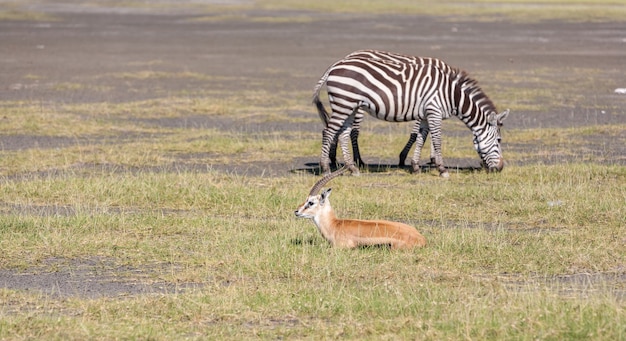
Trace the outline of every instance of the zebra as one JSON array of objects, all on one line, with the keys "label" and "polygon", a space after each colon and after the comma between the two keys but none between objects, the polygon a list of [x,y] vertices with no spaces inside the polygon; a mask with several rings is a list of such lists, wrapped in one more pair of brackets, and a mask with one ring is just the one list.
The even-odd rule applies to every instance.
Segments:
[{"label": "zebra", "polygon": [[[427,57],[408,56],[384,51],[372,50],[359,50],[351,53],[344,58],[369,58],[389,60],[400,63],[410,63],[418,65],[430,64],[435,65],[441,69],[447,71],[453,70],[450,66],[439,59]],[[350,135],[353,152],[353,159],[356,165],[360,167],[365,165],[360,155],[360,150],[358,144],[358,138],[360,129],[360,125],[364,116],[363,112],[359,110],[356,115],[355,120]],[[411,131],[409,139],[400,154],[398,166],[403,169],[406,158],[411,148],[416,141],[421,128],[420,121],[417,121]],[[333,143],[329,151],[330,164],[337,165],[336,156],[336,143]],[[431,157],[431,164],[436,163],[434,158],[435,152],[431,142],[431,149],[430,153]],[[426,134],[423,138],[424,141],[428,133],[426,130]]]},{"label": "zebra", "polygon": [[[508,109],[498,115],[493,103],[465,71],[450,66],[439,59],[408,56],[375,50],[363,50],[353,52],[329,67],[314,88],[313,102],[324,125],[320,165],[324,173],[330,173],[330,153],[339,141],[346,164],[355,175],[360,173],[352,159],[347,142],[351,139],[355,153],[355,159],[361,160],[356,142],[361,121],[366,113],[382,120],[398,122],[416,120],[414,131],[417,144],[411,164],[414,172],[419,171],[419,158],[424,141],[430,132],[434,162],[442,177],[449,177],[441,155],[441,121],[455,114],[473,131],[475,148],[488,171],[501,171],[504,165],[500,147],[501,138],[500,128],[509,113]],[[332,112],[327,112],[319,97],[325,83]],[[407,153],[413,141],[409,140],[403,151]]]}]

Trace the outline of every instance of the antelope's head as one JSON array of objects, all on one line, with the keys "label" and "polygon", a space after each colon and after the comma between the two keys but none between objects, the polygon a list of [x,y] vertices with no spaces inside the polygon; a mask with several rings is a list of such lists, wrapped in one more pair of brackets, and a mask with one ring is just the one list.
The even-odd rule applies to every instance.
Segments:
[{"label": "antelope's head", "polygon": [[312,188],[306,201],[298,207],[294,214],[298,217],[312,219],[313,219],[320,210],[328,205],[329,205],[328,197],[330,196],[331,191],[330,187],[318,194],[324,185],[334,178],[342,174],[350,168],[344,167],[336,171],[321,178]]},{"label": "antelope's head", "polygon": [[318,195],[310,195],[304,203],[299,206],[295,213],[296,216],[302,218],[313,219],[318,212],[326,205],[329,203],[327,199],[331,191],[330,187]]}]

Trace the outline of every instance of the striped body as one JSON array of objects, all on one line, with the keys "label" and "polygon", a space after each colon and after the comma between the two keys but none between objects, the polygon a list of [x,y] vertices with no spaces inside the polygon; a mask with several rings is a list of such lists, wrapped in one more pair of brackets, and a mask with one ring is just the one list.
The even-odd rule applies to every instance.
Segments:
[{"label": "striped body", "polygon": [[[446,72],[451,72],[453,69],[447,64],[440,60],[435,58],[410,56],[382,51],[370,50],[360,50],[349,54],[346,58],[380,59],[402,64],[429,65],[433,65]],[[422,121],[417,121],[412,130],[408,141],[399,156],[399,168],[404,167],[406,158],[412,146],[417,142],[416,152],[420,153],[424,142],[428,134],[427,123]],[[350,136],[352,145],[354,162],[360,167],[365,164],[361,158],[358,143],[358,138],[360,129],[360,125],[364,117],[363,111],[359,110],[356,115]],[[331,164],[336,164],[336,143],[332,143],[329,154]],[[435,164],[435,151],[432,142],[430,148],[431,163]],[[420,156],[416,154],[413,159],[415,159],[414,164],[418,164]],[[442,119],[448,118],[444,116]]]},{"label": "striped body", "polygon": [[[473,80],[463,71],[449,66],[438,59],[413,57],[378,51],[355,51],[331,66],[316,85],[313,100],[325,125],[322,147],[321,165],[324,172],[329,172],[330,168],[329,151],[338,140],[344,156],[344,160],[353,172],[359,173],[350,155],[348,144],[353,128],[356,132],[352,136],[355,153],[359,150],[356,142],[359,127],[365,112],[379,119],[393,122],[416,121],[417,144],[412,162],[413,170],[418,170],[419,155],[426,137],[430,132],[435,162],[442,176],[448,176],[441,155],[441,121],[453,115],[458,117],[474,132],[474,144],[484,164],[491,170],[502,170],[503,162],[500,149],[500,136],[499,127],[508,113],[497,114],[495,106]],[[331,113],[327,112],[319,99],[319,93],[325,83],[327,87]]]}]

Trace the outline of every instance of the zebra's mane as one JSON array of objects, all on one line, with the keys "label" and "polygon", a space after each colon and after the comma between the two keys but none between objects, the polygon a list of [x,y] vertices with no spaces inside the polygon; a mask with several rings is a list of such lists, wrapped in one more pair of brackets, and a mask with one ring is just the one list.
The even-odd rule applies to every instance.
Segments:
[{"label": "zebra's mane", "polygon": [[472,98],[474,102],[481,101],[480,107],[483,110],[480,110],[486,113],[490,111],[497,112],[495,105],[479,86],[477,81],[471,77],[469,75],[466,71],[458,68],[452,68],[451,75],[452,79],[455,79],[461,88],[463,92],[467,94]]}]

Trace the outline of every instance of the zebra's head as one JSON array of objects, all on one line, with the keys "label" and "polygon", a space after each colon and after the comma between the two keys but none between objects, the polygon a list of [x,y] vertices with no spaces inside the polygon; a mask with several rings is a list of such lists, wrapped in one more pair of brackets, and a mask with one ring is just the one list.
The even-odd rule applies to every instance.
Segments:
[{"label": "zebra's head", "polygon": [[501,150],[501,134],[500,129],[504,121],[509,113],[508,109],[501,113],[491,112],[487,117],[487,123],[484,129],[474,131],[474,146],[482,161],[482,166],[490,172],[495,171],[501,171],[504,166],[504,161]]}]

